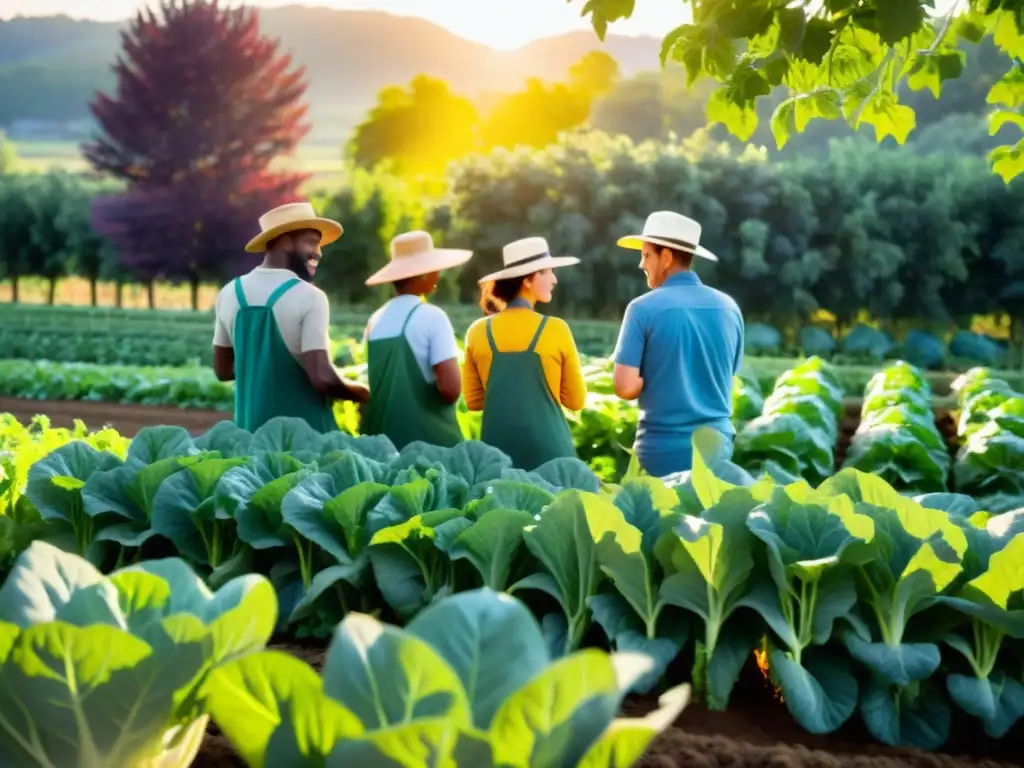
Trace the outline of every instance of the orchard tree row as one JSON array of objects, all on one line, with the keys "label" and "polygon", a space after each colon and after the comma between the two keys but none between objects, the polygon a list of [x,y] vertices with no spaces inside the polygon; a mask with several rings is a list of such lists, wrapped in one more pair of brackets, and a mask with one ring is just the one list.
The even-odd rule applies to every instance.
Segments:
[{"label": "orchard tree row", "polygon": [[[389,238],[405,228],[426,227],[440,243],[474,249],[475,257],[465,268],[445,275],[438,298],[444,301],[476,302],[478,277],[499,265],[501,245],[527,234],[544,234],[557,252],[578,255],[582,265],[561,271],[553,311],[579,316],[618,318],[627,302],[647,288],[634,253],[616,247],[616,238],[641,229],[648,212],[667,208],[692,215],[704,225],[703,243],[720,256],[720,264],[698,264],[703,278],[737,298],[749,319],[783,325],[826,308],[847,328],[862,310],[883,321],[966,327],[974,314],[1020,314],[1024,290],[1024,183],[1005,184],[975,155],[921,155],[879,147],[864,139],[836,142],[827,161],[769,163],[752,151],[738,158],[696,138],[681,145],[639,144],[593,132],[569,136],[541,151],[505,151],[469,158],[451,168],[445,197],[430,204],[402,179],[381,172],[351,171],[347,185],[314,199],[320,211],[343,222],[346,234],[326,250],[316,281],[340,303],[364,304],[373,299],[362,280],[386,260]],[[107,200],[111,190],[74,176],[0,176],[0,274],[9,278],[33,274],[54,280],[71,273],[94,279],[221,283],[253,265],[256,257],[240,255],[241,247],[256,228],[256,215],[239,224],[234,239],[222,248],[184,248],[173,238],[161,249],[154,233],[151,252],[123,252],[97,233],[95,194]],[[159,231],[171,230],[181,218],[172,207],[156,207],[147,220]]]}]

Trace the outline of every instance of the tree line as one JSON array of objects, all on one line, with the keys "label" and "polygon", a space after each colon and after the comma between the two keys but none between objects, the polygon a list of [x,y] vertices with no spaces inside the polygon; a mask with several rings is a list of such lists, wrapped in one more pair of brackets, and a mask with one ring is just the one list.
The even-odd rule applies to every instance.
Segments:
[{"label": "tree line", "polygon": [[[748,319],[781,327],[827,309],[841,327],[850,327],[865,313],[881,322],[968,326],[973,315],[1020,315],[1024,286],[1024,183],[1003,184],[977,155],[917,155],[854,138],[835,142],[827,159],[770,163],[754,150],[738,155],[700,135],[680,144],[638,143],[596,131],[569,135],[542,150],[496,150],[455,163],[448,173],[446,194],[432,202],[406,181],[382,171],[352,170],[344,187],[321,193],[313,200],[321,212],[343,222],[346,235],[327,248],[316,281],[340,303],[365,304],[372,297],[362,280],[385,261],[391,236],[416,226],[431,230],[437,242],[475,250],[469,265],[443,277],[437,300],[475,303],[478,277],[498,266],[502,244],[529,234],[545,234],[555,252],[580,256],[582,265],[562,271],[552,311],[579,317],[618,318],[629,301],[647,289],[635,255],[614,245],[620,235],[640,231],[648,212],[672,209],[696,217],[704,226],[703,243],[719,255],[719,264],[698,264],[703,279],[736,297]],[[44,176],[0,176],[0,270],[6,278],[34,275],[54,281],[71,273],[90,279],[181,280],[190,270],[208,282],[225,282],[254,263],[238,255],[246,237],[239,239],[230,254],[214,249],[190,252],[190,265],[156,270],[138,256],[118,260],[115,249],[94,230],[90,218],[92,196],[109,193],[109,185],[55,172]]]}]

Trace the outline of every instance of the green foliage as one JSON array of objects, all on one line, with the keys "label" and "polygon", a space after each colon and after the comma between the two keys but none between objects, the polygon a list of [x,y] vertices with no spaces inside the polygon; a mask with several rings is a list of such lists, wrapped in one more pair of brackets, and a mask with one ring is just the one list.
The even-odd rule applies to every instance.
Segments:
[{"label": "green foliage", "polygon": [[[77,442],[66,443],[30,467],[27,501],[65,546],[106,543],[123,555],[171,541],[180,559],[146,560],[103,579],[88,562],[41,543],[27,548],[0,594],[0,668],[6,697],[32,691],[19,676],[34,671],[51,704],[78,693],[25,659],[40,649],[59,660],[58,643],[27,643],[33,632],[63,632],[62,621],[96,637],[78,636],[82,660],[111,646],[131,670],[155,655],[121,637],[135,637],[151,647],[160,630],[179,629],[174,644],[203,643],[202,683],[182,664],[188,695],[154,697],[153,731],[208,713],[250,765],[369,764],[379,754],[419,766],[427,753],[467,755],[474,766],[629,765],[689,699],[679,676],[690,679],[695,700],[713,709],[726,708],[743,669],[757,660],[795,721],[812,734],[835,733],[858,714],[875,740],[894,746],[938,749],[948,740],[954,708],[969,714],[994,738],[1002,738],[1024,714],[1020,681],[1024,536],[1016,511],[994,517],[969,497],[939,492],[911,499],[874,474],[846,468],[817,484],[751,476],[719,454],[721,440],[712,429],[694,434],[694,469],[668,482],[628,473],[619,484],[603,484],[577,460],[557,459],[529,473],[513,469],[507,456],[477,441],[446,449],[416,443],[399,452],[385,439],[316,434],[299,419],[276,419],[252,434],[225,422],[195,439],[167,425],[140,431],[123,459]],[[828,368],[813,362],[778,383],[789,414],[809,424],[836,399]],[[321,676],[286,654],[259,652],[277,616],[278,631],[333,637]],[[625,693],[665,691],[659,713],[640,722],[613,721]],[[884,374],[876,394],[920,391],[922,377],[904,365]],[[974,371],[957,385],[965,399],[1005,391],[986,371]],[[135,676],[115,674],[96,685],[96,696],[131,693]],[[123,727],[102,733],[125,740],[137,734]],[[179,691],[166,669],[153,680]],[[213,595],[197,575],[223,585]],[[54,747],[75,750],[77,743],[53,740]],[[79,680],[95,683],[84,663]]]},{"label": "green foliage", "polygon": [[93,286],[93,295],[95,301],[95,284],[98,279],[117,273],[110,247],[95,233],[90,224],[90,207],[95,196],[113,188],[112,184],[93,182],[72,174],[57,171],[38,175],[0,175],[0,275],[11,281],[16,302],[18,278],[29,276],[44,277],[50,281],[50,303],[52,303],[56,280],[67,275],[76,274],[88,279]]},{"label": "green foliage", "polygon": [[381,90],[376,104],[354,131],[347,150],[357,165],[372,168],[386,162],[394,172],[402,176],[416,176],[442,172],[449,162],[472,151],[476,144],[476,130],[479,120],[477,110],[469,99],[452,93],[444,80],[421,75],[412,80],[407,88],[391,86]]},{"label": "green foliage", "polygon": [[277,606],[269,580],[257,575],[239,576],[214,594],[180,558],[153,560],[104,575],[85,560],[38,540],[22,554],[0,592],[0,679],[4,684],[0,703],[0,744],[7,759],[23,766],[88,765],[107,768],[131,764],[189,765],[198,751],[208,720],[196,695],[213,668],[264,647],[272,632]]},{"label": "green foliage", "polygon": [[[995,108],[989,123],[993,134],[1008,123],[1024,129],[1024,120],[1018,110],[1024,100],[1024,85],[1017,62],[1024,52],[1024,19],[1015,2],[953,2],[937,17],[934,0],[800,0],[796,3],[785,0],[691,0],[692,21],[668,32],[662,43],[661,62],[676,61],[686,66],[690,84],[705,77],[722,83],[707,104],[708,120],[722,124],[743,141],[758,128],[757,100],[769,97],[776,88],[784,88],[790,95],[776,107],[770,124],[780,149],[794,132],[802,133],[813,120],[844,120],[855,129],[871,125],[879,142],[890,136],[902,145],[916,126],[916,112],[902,101],[904,84],[914,91],[929,90],[937,99],[946,83],[958,79],[965,70],[966,55],[958,46],[961,41],[976,44],[988,36],[1012,60],[1010,71],[989,90],[988,100]],[[634,0],[590,0],[583,9],[602,40],[610,22],[633,15]],[[995,149],[989,156],[993,170],[1008,183],[1024,169],[1024,141]]]},{"label": "green foliage", "polygon": [[981,159],[958,155],[919,155],[876,147],[860,139],[835,144],[829,158],[769,164],[752,151],[737,158],[702,144],[634,144],[627,139],[591,133],[574,135],[539,152],[515,151],[468,158],[452,170],[447,242],[473,248],[475,258],[459,272],[460,302],[477,300],[476,279],[500,264],[500,246],[530,231],[544,232],[555,251],[584,256],[581,267],[560,271],[552,311],[618,318],[627,302],[647,289],[633,256],[614,245],[620,235],[639,231],[649,211],[669,208],[696,217],[703,225],[702,242],[721,257],[719,264],[696,264],[701,277],[737,299],[749,324],[764,320],[782,327],[821,308],[836,316],[841,328],[852,325],[863,310],[876,320],[967,324],[972,315],[1016,311],[1019,301],[1008,292],[1020,272],[1024,233],[1018,221],[1021,187],[994,181]]},{"label": "green foliage", "polygon": [[[632,683],[653,665],[649,656],[639,653],[608,654],[592,648],[560,659],[549,658],[540,625],[523,604],[486,588],[454,595],[424,610],[404,629],[382,623],[370,615],[351,612],[337,628],[328,649],[322,679],[310,667],[278,651],[264,651],[225,665],[212,674],[207,684],[205,702],[213,717],[251,767],[398,764],[394,756],[422,751],[422,759],[508,768],[574,764],[586,768],[634,765],[654,737],[677,717],[689,700],[689,686],[681,685],[663,695],[658,709],[643,718],[615,718]],[[312,728],[313,721],[330,726]]]}]

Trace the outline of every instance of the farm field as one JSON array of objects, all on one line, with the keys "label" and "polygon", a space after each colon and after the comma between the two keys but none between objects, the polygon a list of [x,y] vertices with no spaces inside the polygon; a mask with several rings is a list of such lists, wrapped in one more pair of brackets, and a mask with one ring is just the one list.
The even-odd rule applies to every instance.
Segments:
[{"label": "farm field", "polygon": [[[354,712],[383,741],[387,721],[413,728],[422,715],[377,722],[352,696],[359,666],[342,662],[346,655],[359,650],[382,685],[380,710],[426,660],[403,662],[411,631],[459,670],[468,659],[452,654],[471,652],[483,670],[504,663],[501,680],[517,685],[530,670],[607,650],[647,651],[656,666],[635,679],[620,707],[627,716],[653,709],[657,692],[670,689],[661,710],[674,714],[672,685],[692,684],[691,695],[674,727],[663,731],[637,765],[1013,765],[1022,731],[1010,702],[988,711],[969,693],[980,686],[1007,686],[1015,696],[1014,613],[974,602],[994,578],[1011,593],[1023,589],[1010,565],[1024,553],[1024,532],[1012,523],[988,523],[967,495],[935,494],[909,499],[872,474],[846,469],[818,485],[810,497],[800,487],[755,483],[736,463],[699,459],[691,477],[665,482],[630,476],[606,485],[580,462],[558,460],[529,474],[510,469],[505,458],[478,442],[452,449],[413,446],[399,454],[378,438],[322,437],[287,419],[266,426],[254,435],[224,424],[194,439],[177,427],[150,428],[131,442],[111,430],[88,435],[83,424],[74,433],[38,423],[28,429],[10,419],[0,432],[12,480],[0,489],[9,568],[14,555],[9,542],[64,541],[69,552],[34,543],[14,566],[0,595],[0,621],[15,626],[14,648],[29,648],[35,634],[48,630],[34,618],[48,613],[72,625],[96,613],[87,590],[97,581],[120,593],[144,576],[176,584],[177,609],[200,615],[214,638],[206,657],[216,666],[202,685],[202,713],[178,713],[197,733],[207,732],[194,765],[243,766],[243,755],[274,764],[265,728],[253,729],[255,696],[279,713],[327,694]],[[982,370],[958,382],[972,442],[998,440],[997,420],[1013,410],[1014,396]],[[822,366],[809,365],[784,378],[765,402],[768,411],[809,421],[826,415],[808,404],[833,402]],[[135,619],[82,629],[78,647],[111,641],[110,631],[140,643],[155,643],[143,627],[153,609],[162,616],[159,587],[127,604]],[[920,585],[898,620],[860,591],[855,578],[860,570],[895,600],[910,556],[935,582]],[[896,366],[879,379],[862,407],[899,395],[906,426],[927,424],[913,409],[912,371]],[[760,448],[755,438],[745,444],[748,464],[818,473],[817,455]],[[925,654],[911,681],[870,682],[890,669],[873,655],[907,632],[893,650]],[[480,589],[507,590],[530,609],[519,632],[507,629],[512,609],[484,608]],[[911,619],[938,613],[962,641],[923,642]],[[534,637],[539,648],[517,675],[497,637]],[[25,567],[46,581],[77,573],[63,599],[60,590],[24,592],[32,581],[17,574]],[[975,487],[1007,489],[1017,479],[1004,468],[974,471]],[[370,641],[369,611],[398,627],[388,631],[394,647]],[[14,652],[0,669],[18,699],[19,658]],[[209,582],[218,596],[189,596],[189,571]],[[36,736],[52,749],[66,749],[67,740],[52,738],[42,714]],[[453,626],[480,640],[479,648],[445,642]],[[256,622],[247,634],[231,632],[232,622],[276,614],[277,622]],[[811,633],[809,622],[835,612],[836,629]],[[959,649],[980,656],[975,675],[957,661]],[[995,643],[1007,653],[1003,662],[969,641]],[[803,525],[831,531],[824,539],[802,540]],[[695,440],[698,457],[715,455],[706,435]],[[657,604],[638,600],[637,588],[650,583]],[[917,466],[892,476],[912,481],[926,472]],[[797,567],[804,560],[824,563],[826,574]],[[711,615],[694,602],[696,594],[718,606]],[[947,566],[927,558],[948,546]],[[771,558],[784,556],[784,571],[772,571]],[[708,543],[722,536],[718,563]],[[890,563],[884,553],[895,545],[903,553]],[[172,722],[151,722],[154,737]],[[275,750],[290,731],[278,728]],[[475,713],[483,693],[470,694]]]},{"label": "farm field", "polygon": [[[440,655],[453,670],[497,668],[509,686],[527,681],[486,650],[502,635],[538,638],[521,662],[524,670],[607,663],[587,654],[643,651],[653,666],[607,696],[621,716],[646,716],[639,766],[997,766],[1018,764],[1024,704],[1019,626],[1012,595],[1024,590],[1014,565],[1024,559],[1024,531],[1014,510],[1024,507],[1024,389],[1015,373],[977,367],[965,374],[925,373],[898,360],[872,366],[834,366],[820,359],[750,358],[734,385],[735,447],[731,462],[717,456],[712,435],[694,440],[700,459],[692,474],[660,480],[635,476],[629,467],[637,410],[613,395],[606,350],[585,358],[588,405],[570,424],[580,461],[561,460],[530,473],[510,469],[502,454],[477,442],[478,416],[459,412],[467,443],[453,450],[414,445],[399,453],[380,438],[360,437],[354,407],[338,406],[339,433],[325,438],[283,419],[251,435],[228,423],[234,390],[188,354],[194,338],[208,345],[210,317],[182,314],[0,306],[0,349],[34,349],[52,360],[0,359],[0,444],[0,651],[0,672],[16,702],[32,676],[25,655],[45,633],[76,632],[78,648],[137,647],[143,678],[148,650],[188,655],[182,640],[164,648],[146,623],[183,611],[199,618],[210,639],[193,672],[182,660],[176,691],[198,691],[187,708],[181,698],[131,738],[150,744],[170,728],[183,725],[199,768],[279,763],[291,751],[287,712],[325,711],[327,695],[363,724],[342,747],[319,741],[316,749],[390,750],[399,738],[442,739],[419,700],[405,715],[382,719],[349,695],[360,686],[349,654],[358,653],[385,687],[374,711],[410,685],[402,659],[422,625],[458,625],[481,646],[458,650],[438,636],[415,653]],[[480,729],[481,692],[443,676],[432,681],[469,709],[446,709],[446,722]],[[364,377],[363,353],[346,314],[335,329],[336,358],[346,376]],[[75,764],[78,746],[52,730],[42,714],[36,735],[54,764]],[[29,568],[55,587],[28,593],[18,568]],[[510,593],[525,612],[514,620],[508,607],[480,589]],[[136,695],[98,681],[92,700]],[[119,604],[107,628],[78,624]],[[0,700],[0,752],[13,746]],[[490,636],[475,621],[519,621]],[[509,750],[498,731],[486,731],[491,750]],[[104,608],[89,601],[107,592],[123,596]],[[378,764],[358,751],[348,764]],[[389,643],[372,642],[380,620]],[[601,348],[597,323],[588,348]],[[423,668],[446,668],[424,656]],[[248,619],[248,633],[230,629]],[[152,365],[117,365],[127,358]]]}]

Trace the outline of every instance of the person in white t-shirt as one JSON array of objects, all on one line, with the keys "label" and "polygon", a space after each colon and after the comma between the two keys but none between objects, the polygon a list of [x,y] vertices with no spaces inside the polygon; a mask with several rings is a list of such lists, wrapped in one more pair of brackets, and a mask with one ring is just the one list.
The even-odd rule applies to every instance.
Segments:
[{"label": "person in white t-shirt", "polygon": [[424,298],[435,290],[442,270],[462,265],[472,257],[472,251],[435,248],[428,232],[416,231],[399,235],[391,241],[391,261],[366,281],[367,285],[393,284],[396,295],[373,314],[367,324],[365,335],[371,396],[364,412],[361,431],[365,434],[385,434],[399,450],[415,440],[449,448],[463,439],[454,404],[461,395],[461,379],[456,338],[451,322],[443,310],[426,302]]},{"label": "person in white t-shirt", "polygon": [[359,383],[342,380],[330,360],[329,309],[326,294],[311,283],[321,256],[321,246],[336,241],[344,231],[338,222],[318,217],[309,202],[289,204],[275,208],[260,218],[261,233],[246,246],[246,251],[265,254],[261,266],[225,285],[216,298],[213,349],[213,368],[220,381],[235,381],[234,422],[252,432],[276,416],[300,417],[321,433],[338,430],[330,401],[340,399],[365,403],[370,393]]}]

